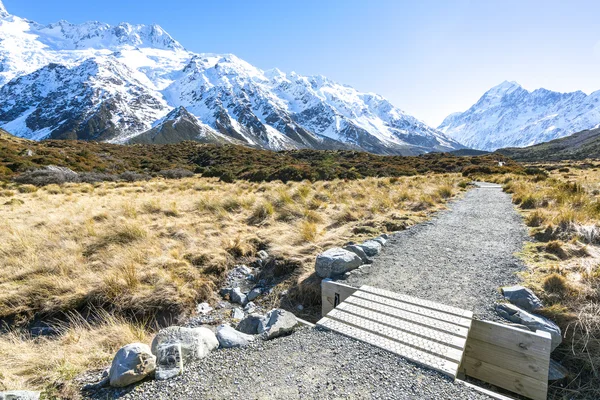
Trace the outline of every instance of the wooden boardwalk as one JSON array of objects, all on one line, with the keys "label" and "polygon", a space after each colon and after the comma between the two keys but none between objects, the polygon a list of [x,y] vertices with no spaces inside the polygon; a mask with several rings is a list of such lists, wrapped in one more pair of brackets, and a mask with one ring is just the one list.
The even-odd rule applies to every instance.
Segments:
[{"label": "wooden boardwalk", "polygon": [[344,299],[336,297],[334,306],[316,325],[373,345],[401,356],[420,364],[456,378],[463,356],[470,327],[471,327],[473,314],[469,311],[368,286],[364,286],[347,292]]}]

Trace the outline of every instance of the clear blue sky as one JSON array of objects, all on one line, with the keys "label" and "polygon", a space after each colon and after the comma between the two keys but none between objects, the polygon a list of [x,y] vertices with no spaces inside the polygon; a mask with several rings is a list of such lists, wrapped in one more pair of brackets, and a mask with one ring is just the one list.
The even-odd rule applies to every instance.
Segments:
[{"label": "clear blue sky", "polygon": [[312,0],[292,1],[230,0],[226,1],[168,0],[3,0],[10,13],[44,23],[50,23],[62,19],[77,23],[93,19],[113,24],[124,21],[132,23],[158,23],[188,49],[197,52],[233,53],[262,69],[277,67],[286,72],[295,71],[301,74],[321,74],[364,91],[380,93],[399,107],[436,127],[451,112],[465,110],[488,89],[505,80],[515,80],[529,90],[541,87],[561,91],[583,90],[589,92],[600,89],[600,1],[510,0],[422,0],[416,1],[386,0]]}]

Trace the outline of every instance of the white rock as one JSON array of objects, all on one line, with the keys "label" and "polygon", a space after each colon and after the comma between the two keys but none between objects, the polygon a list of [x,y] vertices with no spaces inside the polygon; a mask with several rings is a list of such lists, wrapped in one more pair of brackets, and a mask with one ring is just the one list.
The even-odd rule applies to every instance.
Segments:
[{"label": "white rock", "polygon": [[263,320],[261,320],[258,328],[258,332],[263,335],[263,339],[271,339],[288,334],[293,331],[298,322],[295,316],[291,313],[282,309],[274,309],[268,313]]},{"label": "white rock", "polygon": [[345,245],[344,249],[352,252],[358,255],[361,259],[364,264],[369,263],[369,259],[364,250],[358,245],[353,244],[351,245]]},{"label": "white rock", "polygon": [[181,346],[180,342],[175,344],[167,344],[159,346],[157,350],[157,367],[155,375],[157,380],[165,380],[173,378],[182,374],[183,372],[183,360]]},{"label": "white rock", "polygon": [[142,380],[146,377],[154,372],[156,368],[156,358],[152,353],[148,345],[140,343],[133,343],[125,346],[118,350],[112,362],[109,374],[109,382],[112,387],[124,387]]},{"label": "white rock", "polygon": [[383,246],[387,243],[387,240],[381,236],[377,237],[371,240],[374,241],[375,241],[379,243]]},{"label": "white rock", "polygon": [[378,242],[373,240],[369,240],[359,245],[358,246],[363,249],[367,256],[371,257],[375,256],[381,251],[382,247],[381,243]]},{"label": "white rock", "polygon": [[15,390],[11,391],[0,392],[0,400],[39,400],[41,393],[36,391]]},{"label": "white rock", "polygon": [[253,302],[249,302],[243,309],[245,313],[252,313],[256,310],[256,306]]},{"label": "white rock", "polygon": [[237,287],[232,290],[230,294],[230,298],[233,303],[237,303],[242,305],[244,306],[247,302],[247,296],[243,293],[239,287]]},{"label": "white rock", "polygon": [[262,289],[257,287],[258,288],[253,288],[247,295],[247,299],[248,301],[252,301],[258,297],[262,293]]},{"label": "white rock", "polygon": [[229,325],[225,324],[217,327],[216,336],[222,348],[244,347],[254,340],[253,336],[238,331]]},{"label": "white rock", "polygon": [[206,314],[210,313],[213,309],[208,303],[204,302],[197,305],[197,310],[198,314],[206,315]]},{"label": "white rock", "polygon": [[318,276],[322,278],[327,278],[343,274],[359,267],[363,263],[360,257],[356,254],[350,251],[340,248],[332,248],[317,256],[315,266],[315,270]]},{"label": "white rock", "polygon": [[243,310],[237,307],[232,310],[232,318],[238,320],[242,320],[245,316],[245,314]]},{"label": "white rock", "polygon": [[259,250],[261,251],[258,251],[257,256],[262,260],[266,260],[269,256],[267,252],[263,250]]},{"label": "white rock", "polygon": [[203,327],[193,328],[189,328],[174,326],[160,330],[152,342],[152,353],[156,355],[159,346],[170,344],[180,344],[182,357],[184,362],[192,361],[196,359],[200,359],[205,357],[213,350],[218,347],[219,343],[214,333],[210,329]]}]

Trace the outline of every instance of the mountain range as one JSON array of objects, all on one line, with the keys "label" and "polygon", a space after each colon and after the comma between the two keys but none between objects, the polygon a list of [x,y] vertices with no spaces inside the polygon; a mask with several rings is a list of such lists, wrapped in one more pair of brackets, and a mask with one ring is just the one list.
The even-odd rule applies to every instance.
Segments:
[{"label": "mountain range", "polygon": [[76,25],[65,21],[44,25],[9,14],[0,1],[0,127],[19,137],[34,139],[78,139],[119,143],[171,143],[183,140],[194,140],[205,143],[232,143],[272,150],[307,148],[320,149],[354,149],[383,154],[411,155],[434,151],[451,151],[465,147],[456,141],[404,112],[379,95],[361,92],[321,76],[304,76],[294,73],[286,74],[276,69],[263,71],[231,54],[198,54],[188,51],[160,27],[122,23],[116,26],[93,22]]},{"label": "mountain range", "polygon": [[587,95],[581,91],[561,93],[543,89],[528,91],[515,82],[506,81],[486,92],[471,108],[464,112],[452,114],[444,120],[438,129],[468,147],[481,150],[494,150],[507,147],[525,147],[567,136],[580,131],[597,127],[600,123],[600,90]]}]

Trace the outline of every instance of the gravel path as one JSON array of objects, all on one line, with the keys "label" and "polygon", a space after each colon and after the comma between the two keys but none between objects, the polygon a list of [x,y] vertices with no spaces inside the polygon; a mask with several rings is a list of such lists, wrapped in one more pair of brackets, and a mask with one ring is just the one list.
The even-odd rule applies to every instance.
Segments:
[{"label": "gravel path", "polygon": [[118,398],[126,399],[415,399],[443,400],[447,399],[490,400],[487,396],[474,391],[435,372],[420,368],[390,353],[336,334],[307,328],[303,328],[289,336],[265,342],[259,341],[244,349],[222,349],[214,351],[206,358],[186,367],[185,375],[166,381],[146,381],[134,389],[118,390],[104,390],[94,395],[96,399]]},{"label": "gravel path", "polygon": [[[213,352],[207,358],[186,366],[184,375],[168,381],[148,381],[129,389],[104,389],[94,395],[96,399],[118,398],[129,399],[438,399],[488,399],[488,397],[433,371],[421,368],[395,355],[331,332],[303,328],[290,336],[265,342],[258,340],[245,349],[223,349]],[[498,297],[499,286],[518,282],[515,273],[524,267],[512,254],[520,250],[527,237],[525,229],[508,196],[497,188],[478,188],[470,191],[463,198],[452,203],[449,210],[441,213],[432,221],[394,235],[372,265],[368,274],[353,274],[346,282],[356,286],[367,284],[473,310],[480,318],[497,319],[492,307]]]},{"label": "gravel path", "polygon": [[518,283],[515,273],[526,268],[513,254],[522,249],[523,243],[529,238],[521,218],[515,210],[508,194],[503,193],[499,186],[488,184],[477,184],[483,186],[469,191],[464,197],[450,204],[449,210],[439,214],[433,220],[394,235],[388,242],[371,267],[369,273],[353,274],[344,282],[354,286],[369,285],[472,310],[478,319],[501,320],[493,310],[494,303],[501,298],[498,287]]}]

